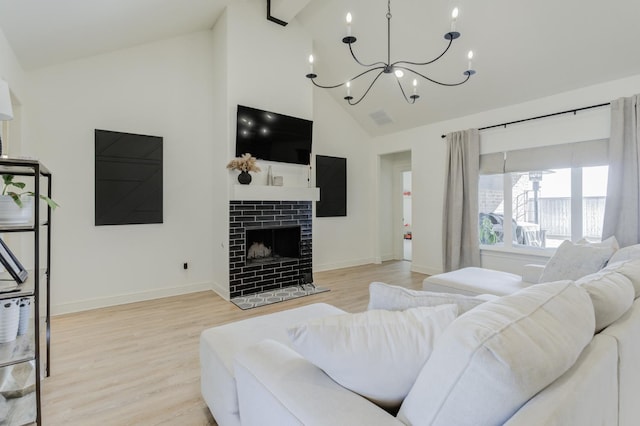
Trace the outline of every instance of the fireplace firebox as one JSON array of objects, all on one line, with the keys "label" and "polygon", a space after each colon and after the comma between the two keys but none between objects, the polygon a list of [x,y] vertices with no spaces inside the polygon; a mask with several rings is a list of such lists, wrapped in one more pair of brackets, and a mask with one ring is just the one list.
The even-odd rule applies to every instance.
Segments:
[{"label": "fireplace firebox", "polygon": [[245,238],[247,251],[246,256],[246,264],[262,263],[266,263],[296,259],[300,258],[300,225],[293,227],[281,227],[267,228],[247,229]]}]

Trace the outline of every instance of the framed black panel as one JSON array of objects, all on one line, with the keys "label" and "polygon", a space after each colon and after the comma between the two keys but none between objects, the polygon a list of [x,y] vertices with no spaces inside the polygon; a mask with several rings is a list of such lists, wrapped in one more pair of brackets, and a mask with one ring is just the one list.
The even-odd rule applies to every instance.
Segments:
[{"label": "framed black panel", "polygon": [[111,225],[163,223],[163,137],[116,132],[95,129],[95,225]]},{"label": "framed black panel", "polygon": [[316,155],[316,183],[320,190],[320,200],[316,204],[316,217],[334,217],[347,216],[347,163],[345,158]]}]

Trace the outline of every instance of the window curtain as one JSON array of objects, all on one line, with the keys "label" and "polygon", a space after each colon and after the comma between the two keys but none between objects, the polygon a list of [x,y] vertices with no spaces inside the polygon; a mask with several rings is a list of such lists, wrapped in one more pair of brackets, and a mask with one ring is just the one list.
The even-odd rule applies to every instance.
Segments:
[{"label": "window curtain", "polygon": [[480,256],[478,230],[478,206],[479,154],[479,133],[477,129],[449,133],[446,138],[447,150],[443,221],[443,268],[446,272],[469,266],[480,266]]},{"label": "window curtain", "polygon": [[611,102],[611,130],[608,155],[609,161],[608,183],[603,226],[603,239],[614,235],[622,247],[640,243],[640,155],[638,134],[639,134],[640,117],[638,107],[639,95],[626,98],[621,98]]}]

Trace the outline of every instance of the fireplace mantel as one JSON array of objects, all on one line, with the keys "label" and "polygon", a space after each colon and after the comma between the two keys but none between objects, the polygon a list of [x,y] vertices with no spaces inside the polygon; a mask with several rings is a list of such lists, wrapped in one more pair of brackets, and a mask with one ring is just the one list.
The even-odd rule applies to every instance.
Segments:
[{"label": "fireplace mantel", "polygon": [[320,197],[320,193],[319,188],[297,187],[274,186],[258,185],[232,185],[231,194],[231,200],[248,201],[319,201]]}]

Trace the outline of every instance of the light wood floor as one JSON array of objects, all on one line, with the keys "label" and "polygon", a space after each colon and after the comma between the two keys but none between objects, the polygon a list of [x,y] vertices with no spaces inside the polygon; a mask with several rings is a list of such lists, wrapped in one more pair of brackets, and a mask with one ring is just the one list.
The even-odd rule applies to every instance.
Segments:
[{"label": "light wood floor", "polygon": [[331,288],[328,292],[244,311],[225,301],[212,292],[204,292],[65,315],[52,318],[51,376],[43,381],[43,425],[181,425],[216,425],[200,395],[198,342],[200,333],[210,327],[242,319],[313,303],[326,302],[349,312],[365,311],[368,301],[368,284],[374,280],[419,289],[425,275],[410,272],[410,263],[399,261],[343,269],[313,274],[316,285]]}]

